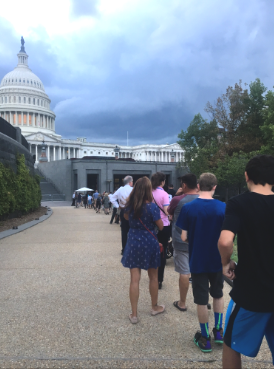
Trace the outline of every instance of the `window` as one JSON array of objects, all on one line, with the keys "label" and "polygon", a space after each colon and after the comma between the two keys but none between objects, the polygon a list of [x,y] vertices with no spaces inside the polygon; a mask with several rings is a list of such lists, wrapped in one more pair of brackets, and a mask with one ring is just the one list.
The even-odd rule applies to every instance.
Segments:
[{"label": "window", "polygon": [[7,103],[7,97],[5,97],[5,103]]},{"label": "window", "polygon": [[106,155],[108,155],[108,152],[106,152]]},{"label": "window", "polygon": [[93,151],[90,151],[90,154],[93,154]]},{"label": "window", "polygon": [[36,87],[36,82],[34,80],[34,84]]},{"label": "window", "polygon": [[31,104],[31,98],[28,98],[28,103]]},{"label": "window", "polygon": [[9,103],[11,103],[11,96],[9,96]]},{"label": "window", "polygon": [[32,80],[31,82],[31,86],[33,84]]},{"label": "window", "polygon": [[13,102],[16,103],[16,96],[13,97]]},{"label": "window", "polygon": [[24,103],[26,103],[26,97],[24,97]]},{"label": "window", "polygon": [[33,103],[35,106],[35,98],[33,98]]},{"label": "window", "polygon": [[13,83],[13,78],[12,81]]},{"label": "window", "polygon": [[29,84],[29,80],[27,80],[28,85]]},{"label": "window", "polygon": [[39,105],[39,99],[37,99],[37,105]]},{"label": "window", "polygon": [[25,83],[25,80],[23,80],[23,83]]},{"label": "window", "polygon": [[84,154],[86,154],[86,151],[84,151]]},{"label": "window", "polygon": [[100,152],[97,153],[100,154]]},{"label": "window", "polygon": [[21,97],[19,95],[19,103],[21,103]]},{"label": "window", "polygon": [[17,79],[15,81],[17,84]]},{"label": "window", "polygon": [[20,84],[21,83],[21,79],[19,79]]}]

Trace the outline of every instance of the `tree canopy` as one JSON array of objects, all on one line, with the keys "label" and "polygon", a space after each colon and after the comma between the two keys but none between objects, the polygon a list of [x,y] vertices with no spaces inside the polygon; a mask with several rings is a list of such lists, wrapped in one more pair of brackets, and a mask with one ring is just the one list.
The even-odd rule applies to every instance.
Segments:
[{"label": "tree canopy", "polygon": [[239,186],[239,191],[244,183],[244,169],[247,162],[251,157],[258,153],[263,153],[274,154],[274,92],[267,89],[258,77],[253,83],[243,85],[241,81],[227,88],[225,93],[218,97],[216,101],[207,103],[205,109],[209,116],[209,121],[203,118],[200,113],[195,115],[188,128],[180,132],[178,136],[180,145],[185,151],[185,161],[181,164],[189,166],[190,171],[199,176],[202,172],[209,171],[215,173],[220,183],[226,186],[233,185]]}]

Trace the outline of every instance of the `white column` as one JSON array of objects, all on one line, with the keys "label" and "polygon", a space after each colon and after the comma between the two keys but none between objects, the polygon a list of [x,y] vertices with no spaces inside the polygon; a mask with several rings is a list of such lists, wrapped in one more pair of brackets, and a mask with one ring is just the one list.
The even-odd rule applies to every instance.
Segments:
[{"label": "white column", "polygon": [[32,113],[32,126],[34,127],[35,126],[35,122],[34,113]]},{"label": "white column", "polygon": [[38,145],[35,145],[36,159],[37,162],[38,160]]},{"label": "white column", "polygon": [[70,159],[70,147],[68,147],[68,159]]},{"label": "white column", "polygon": [[73,148],[73,157],[75,158],[76,157],[75,154],[75,148]]},{"label": "white column", "polygon": [[53,161],[55,161],[55,144],[53,147]]},{"label": "white column", "polygon": [[48,158],[48,162],[50,162],[50,147],[48,144],[48,152],[47,156]]},{"label": "white column", "polygon": [[18,125],[18,112],[15,113],[16,117],[16,125]]},{"label": "white column", "polygon": [[29,126],[29,112],[27,112],[27,126]]}]

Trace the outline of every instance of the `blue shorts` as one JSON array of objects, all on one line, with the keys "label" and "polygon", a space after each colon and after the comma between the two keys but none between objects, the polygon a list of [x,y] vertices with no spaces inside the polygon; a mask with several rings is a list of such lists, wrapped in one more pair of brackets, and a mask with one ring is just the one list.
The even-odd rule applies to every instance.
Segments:
[{"label": "blue shorts", "polygon": [[250,357],[256,357],[259,351],[262,341],[265,336],[272,354],[273,365],[274,363],[274,313],[265,313],[253,312],[243,309],[231,300],[227,309],[224,333],[224,341],[226,345],[235,351]]}]

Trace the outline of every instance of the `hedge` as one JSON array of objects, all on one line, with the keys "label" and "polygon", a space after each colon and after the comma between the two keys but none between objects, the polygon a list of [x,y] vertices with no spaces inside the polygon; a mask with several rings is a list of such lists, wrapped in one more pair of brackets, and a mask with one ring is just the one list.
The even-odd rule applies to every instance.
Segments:
[{"label": "hedge", "polygon": [[38,175],[32,176],[25,164],[25,156],[22,154],[18,154],[16,159],[17,169],[17,174],[10,167],[6,167],[0,162],[0,216],[3,217],[15,212],[24,214],[39,208],[41,201],[40,178]]}]

